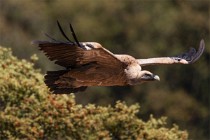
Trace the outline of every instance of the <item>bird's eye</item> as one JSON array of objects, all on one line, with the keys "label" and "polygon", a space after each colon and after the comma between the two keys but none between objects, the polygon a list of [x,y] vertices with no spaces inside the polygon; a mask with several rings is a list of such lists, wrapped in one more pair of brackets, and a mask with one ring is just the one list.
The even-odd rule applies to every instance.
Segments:
[{"label": "bird's eye", "polygon": [[152,75],[150,74],[146,74],[144,75],[150,77]]}]

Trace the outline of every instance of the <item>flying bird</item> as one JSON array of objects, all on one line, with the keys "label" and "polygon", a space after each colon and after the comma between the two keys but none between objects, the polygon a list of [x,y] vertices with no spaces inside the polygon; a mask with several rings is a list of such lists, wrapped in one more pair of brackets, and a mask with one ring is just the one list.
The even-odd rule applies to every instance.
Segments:
[{"label": "flying bird", "polygon": [[143,59],[136,59],[130,55],[124,54],[115,54],[106,49],[100,44],[96,42],[79,42],[73,29],[71,24],[69,24],[71,33],[74,39],[74,42],[70,40],[64,32],[59,22],[57,20],[57,24],[62,35],[66,38],[65,42],[57,40],[46,34],[52,41],[34,41],[35,44],[38,44],[39,49],[44,52],[47,57],[52,61],[66,69],[55,71],[47,71],[47,74],[45,76],[45,83],[49,88],[52,93],[59,94],[66,94],[74,92],[84,91],[87,87],[96,86],[120,86],[135,85],[140,84],[145,82],[156,81],[160,80],[159,76],[152,73],[146,70],[142,70],[143,66],[151,65],[168,64],[189,64],[193,63],[200,58],[205,48],[205,44],[203,38],[200,42],[200,45],[197,52],[193,47],[187,52],[186,52],[174,57],[162,57]]}]

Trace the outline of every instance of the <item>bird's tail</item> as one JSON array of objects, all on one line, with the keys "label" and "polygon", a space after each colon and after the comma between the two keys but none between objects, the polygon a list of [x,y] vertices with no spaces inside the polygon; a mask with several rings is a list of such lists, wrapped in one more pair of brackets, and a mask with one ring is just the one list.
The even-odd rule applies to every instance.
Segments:
[{"label": "bird's tail", "polygon": [[[57,94],[67,94],[76,92],[81,91],[83,91],[88,87],[84,86],[74,88],[73,86],[64,86],[58,83],[55,82],[60,79],[58,78],[69,71],[67,70],[61,70],[59,71],[48,71],[46,75],[45,76],[45,83],[49,88],[52,93]],[[73,82],[74,78],[73,80],[72,78],[72,84]],[[68,83],[69,85],[69,82]]]}]

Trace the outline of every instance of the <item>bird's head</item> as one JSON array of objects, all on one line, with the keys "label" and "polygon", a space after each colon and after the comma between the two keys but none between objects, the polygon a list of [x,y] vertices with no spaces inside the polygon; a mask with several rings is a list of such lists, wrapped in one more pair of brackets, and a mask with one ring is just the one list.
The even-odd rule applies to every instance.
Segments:
[{"label": "bird's head", "polygon": [[142,71],[142,76],[140,78],[141,83],[142,82],[155,81],[160,81],[160,80],[159,76],[152,73],[148,71]]},{"label": "bird's head", "polygon": [[152,73],[148,71],[143,70],[143,71],[140,72],[138,76],[138,78],[134,78],[130,79],[129,84],[131,85],[135,85],[140,84],[145,82],[156,81],[160,81],[160,80],[159,76]]}]

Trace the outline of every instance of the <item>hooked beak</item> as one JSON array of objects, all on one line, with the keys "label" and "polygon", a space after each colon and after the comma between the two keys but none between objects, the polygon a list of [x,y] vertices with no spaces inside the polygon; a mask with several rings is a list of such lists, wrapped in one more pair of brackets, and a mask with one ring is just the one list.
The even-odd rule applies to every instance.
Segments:
[{"label": "hooked beak", "polygon": [[160,77],[158,75],[154,75],[153,79],[154,77],[154,80],[160,81]]}]

